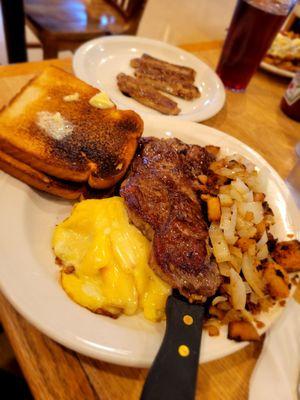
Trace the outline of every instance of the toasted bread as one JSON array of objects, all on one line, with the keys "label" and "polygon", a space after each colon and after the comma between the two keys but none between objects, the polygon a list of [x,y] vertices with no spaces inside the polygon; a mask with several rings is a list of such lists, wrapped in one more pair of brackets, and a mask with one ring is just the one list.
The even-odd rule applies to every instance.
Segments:
[{"label": "toasted bread", "polygon": [[58,180],[38,171],[27,165],[17,160],[1,151],[0,152],[0,169],[14,177],[35,188],[52,194],[66,199],[73,200],[80,198],[84,190],[84,184],[70,184],[61,182]]},{"label": "toasted bread", "polygon": [[114,187],[109,189],[101,190],[92,189],[86,184],[62,181],[56,178],[52,177],[34,169],[21,161],[17,160],[1,151],[0,152],[0,169],[12,176],[37,189],[51,194],[68,200],[76,200],[86,198],[102,198],[111,196],[114,192]]},{"label": "toasted bread", "polygon": [[[89,104],[89,100],[100,91],[58,68],[52,66],[45,69],[43,73],[29,82],[0,113],[0,150],[20,161],[37,170],[60,179],[76,182],[87,182],[93,188],[99,189],[112,187],[125,173],[135,153],[138,140],[143,130],[143,123],[141,119],[135,112],[117,110],[115,106],[108,109],[99,109]],[[59,118],[55,126],[50,126],[50,130],[41,124],[41,117]],[[65,97],[78,93],[76,100],[66,102]],[[64,128],[56,134],[57,126]]]}]

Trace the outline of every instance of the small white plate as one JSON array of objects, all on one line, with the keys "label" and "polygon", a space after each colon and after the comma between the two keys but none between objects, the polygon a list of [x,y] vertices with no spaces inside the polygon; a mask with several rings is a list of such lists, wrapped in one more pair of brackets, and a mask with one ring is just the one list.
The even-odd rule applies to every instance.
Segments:
[{"label": "small white plate", "polygon": [[117,86],[116,80],[116,76],[121,72],[128,74],[133,76],[134,69],[130,67],[129,63],[132,58],[140,57],[143,53],[147,53],[153,56],[169,62],[191,67],[197,71],[195,84],[199,89],[201,93],[201,97],[192,101],[187,101],[173,96],[167,95],[176,101],[181,110],[180,114],[171,118],[195,121],[203,121],[213,116],[223,107],[225,100],[225,91],[222,82],[212,69],[196,57],[189,53],[178,48],[162,42],[150,39],[133,36],[112,36],[92,40],[81,46],[76,52],[73,59],[73,67],[75,75],[86,82],[106,92],[119,108],[126,109],[132,109],[141,114],[161,116],[159,112],[143,105],[121,93]]},{"label": "small white plate", "polygon": [[[34,325],[48,336],[67,347],[91,357],[118,364],[139,367],[148,367],[152,362],[162,341],[166,323],[152,323],[144,319],[142,315],[129,317],[123,316],[115,320],[95,314],[72,302],[60,286],[58,268],[54,261],[54,255],[51,249],[51,238],[55,225],[68,216],[71,210],[71,204],[34,190],[4,173],[0,173],[0,218],[1,222],[0,245],[1,266],[0,271],[0,287],[4,294],[16,309]],[[144,117],[145,127],[145,136],[168,137],[177,137],[185,142],[203,145],[210,144],[220,145],[224,154],[238,153],[246,157],[261,169],[266,175],[266,196],[275,213],[274,234],[281,239],[285,239],[287,234],[295,232],[299,240],[300,215],[285,184],[272,167],[255,151],[236,139],[220,131],[203,125],[185,121],[179,121],[169,117],[149,117]],[[218,337],[209,337],[205,330],[202,336],[201,362],[211,361],[235,352],[248,344],[228,340],[225,326]],[[259,317],[266,325],[266,330],[284,308],[278,307],[267,314]]]},{"label": "small white plate", "polygon": [[261,62],[260,67],[265,70],[274,74],[285,77],[292,78],[295,76],[295,73],[291,71],[286,70],[281,68],[279,68],[266,62]]}]

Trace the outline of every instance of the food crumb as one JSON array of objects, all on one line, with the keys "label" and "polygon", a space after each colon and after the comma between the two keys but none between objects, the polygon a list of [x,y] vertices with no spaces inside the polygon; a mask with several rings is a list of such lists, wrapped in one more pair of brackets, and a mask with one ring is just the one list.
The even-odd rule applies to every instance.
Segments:
[{"label": "food crumb", "polygon": [[209,178],[205,175],[200,175],[199,174],[198,179],[202,184],[206,184],[208,179]]},{"label": "food crumb", "polygon": [[63,270],[64,273],[69,274],[73,273],[75,270],[74,266],[63,266],[62,270]]},{"label": "food crumb", "polygon": [[262,321],[256,320],[255,319],[256,327],[259,329],[261,329],[265,327],[265,325]]},{"label": "food crumb", "polygon": [[211,326],[207,326],[207,328],[209,336],[213,337],[214,336],[218,336],[220,332],[219,333],[219,329],[216,326],[210,325]]},{"label": "food crumb", "polygon": [[280,306],[283,307],[285,306],[286,302],[285,300],[281,300],[279,303]]},{"label": "food crumb", "polygon": [[299,275],[298,274],[296,275],[295,276],[291,278],[291,281],[293,285],[298,285],[299,281]]},{"label": "food crumb", "polygon": [[64,96],[63,99],[65,102],[69,102],[78,101],[80,97],[79,93],[77,92],[75,92],[75,93]]},{"label": "food crumb", "polygon": [[57,257],[55,259],[55,263],[60,266],[62,266],[63,265],[61,259]]}]

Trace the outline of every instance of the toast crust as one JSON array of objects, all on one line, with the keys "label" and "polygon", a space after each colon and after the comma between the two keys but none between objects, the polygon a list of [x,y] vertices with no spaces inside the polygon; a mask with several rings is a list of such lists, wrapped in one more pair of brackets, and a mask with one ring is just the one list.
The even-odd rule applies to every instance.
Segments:
[{"label": "toast crust", "polygon": [[[81,81],[70,74],[58,68],[50,66],[43,73],[30,81],[0,113],[0,150],[38,170],[61,179],[76,182],[88,182],[90,186],[97,189],[108,188],[112,186],[123,177],[136,151],[137,142],[143,131],[143,121],[135,112],[118,110],[114,107],[109,109],[99,109],[90,105],[89,100],[100,91]],[[72,133],[59,140],[54,138],[38,125],[37,118],[40,112],[47,112],[52,115],[58,113],[72,125]],[[71,102],[64,101],[64,97],[75,93],[79,93],[79,99]]]},{"label": "toast crust", "polygon": [[103,190],[93,189],[88,185],[83,183],[65,182],[40,172],[27,165],[0,151],[0,171],[2,170],[12,176],[34,188],[48,193],[68,200],[77,200],[93,198],[105,198],[113,196],[115,192],[115,187]]},{"label": "toast crust", "polygon": [[79,199],[82,195],[84,191],[84,185],[80,184],[70,184],[61,182],[45,174],[40,172],[4,153],[5,152],[0,151],[0,169],[12,176],[31,186],[35,188],[60,197],[70,200],[74,200]]}]

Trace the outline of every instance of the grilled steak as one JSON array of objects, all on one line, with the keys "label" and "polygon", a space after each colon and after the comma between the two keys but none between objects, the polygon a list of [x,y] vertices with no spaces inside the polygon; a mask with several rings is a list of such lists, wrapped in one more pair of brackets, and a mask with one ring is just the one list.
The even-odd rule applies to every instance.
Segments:
[{"label": "grilled steak", "polygon": [[181,80],[192,83],[194,82],[196,71],[191,68],[174,64],[169,63],[153,57],[144,53],[141,58],[132,59],[130,63],[131,67],[135,68],[139,68],[140,71],[148,75],[161,76],[161,80],[168,80],[172,79]]},{"label": "grilled steak", "polygon": [[175,96],[182,98],[186,100],[192,100],[196,98],[200,97],[200,93],[197,87],[190,82],[182,81],[174,79],[169,81],[163,80],[160,74],[150,75],[143,73],[138,68],[135,72],[135,76],[140,80],[149,85],[157,89]]},{"label": "grilled steak", "polygon": [[126,95],[128,95],[133,98],[139,102],[160,112],[164,114],[171,115],[175,115],[179,114],[180,110],[175,102],[171,99],[165,96],[151,86],[139,79],[134,78],[123,73],[119,73],[117,77],[117,83],[120,90],[122,92]]},{"label": "grilled steak", "polygon": [[220,277],[217,265],[211,261],[207,249],[208,234],[207,227],[196,192],[192,188],[197,176],[207,173],[209,163],[215,158],[200,146],[187,145],[176,139],[167,139],[145,138],[140,141],[139,153],[134,160],[129,175],[122,185],[120,193],[124,199],[130,219],[152,242],[150,265],[157,274],[174,288],[176,288],[191,301],[205,301],[207,297],[215,293],[220,283]]}]

